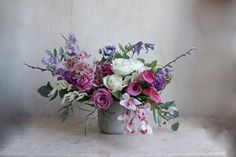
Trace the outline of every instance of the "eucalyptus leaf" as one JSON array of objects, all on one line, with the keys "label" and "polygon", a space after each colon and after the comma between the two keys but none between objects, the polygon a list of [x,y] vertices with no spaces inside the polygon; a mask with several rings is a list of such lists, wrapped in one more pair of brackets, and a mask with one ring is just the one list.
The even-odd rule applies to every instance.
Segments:
[{"label": "eucalyptus leaf", "polygon": [[54,49],[53,54],[55,56],[57,56],[57,51],[58,50]]},{"label": "eucalyptus leaf", "polygon": [[153,114],[154,122],[157,123],[158,122],[157,119],[156,115],[156,111],[157,110],[153,109]]},{"label": "eucalyptus leaf", "polygon": [[45,52],[50,56],[52,56],[52,52],[50,50],[46,49]]},{"label": "eucalyptus leaf", "polygon": [[61,46],[59,49],[59,54],[61,57],[64,53],[64,50]]},{"label": "eucalyptus leaf", "polygon": [[42,96],[44,97],[48,97],[48,95],[51,91],[53,89],[50,84],[49,81],[46,86],[42,86],[38,89],[38,93]]},{"label": "eucalyptus leaf", "polygon": [[59,95],[62,99],[64,96],[64,95],[68,93],[67,89],[63,89],[59,91]]},{"label": "eucalyptus leaf", "polygon": [[177,131],[179,127],[179,122],[177,122],[171,125],[172,132],[173,131]]}]

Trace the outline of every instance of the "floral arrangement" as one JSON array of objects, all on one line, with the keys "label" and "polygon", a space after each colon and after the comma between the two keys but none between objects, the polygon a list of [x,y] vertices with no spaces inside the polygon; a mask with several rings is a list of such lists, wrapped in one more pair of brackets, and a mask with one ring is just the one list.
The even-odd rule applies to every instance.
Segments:
[{"label": "floral arrangement", "polygon": [[[135,133],[139,132],[143,134],[152,134],[152,128],[148,120],[149,110],[153,112],[154,121],[160,126],[165,124],[170,120],[176,118],[179,114],[174,101],[162,102],[161,93],[171,81],[172,77],[173,68],[171,64],[183,56],[189,55],[194,48],[191,49],[178,57],[164,66],[159,66],[156,59],[150,63],[145,62],[143,58],[134,59],[134,55],[138,55],[142,52],[148,53],[149,51],[154,50],[154,44],[146,43],[141,41],[135,44],[128,44],[123,46],[119,43],[118,48],[113,45],[108,45],[99,50],[99,54],[101,54],[102,58],[101,60],[94,60],[92,64],[88,64],[88,59],[92,56],[85,51],[81,51],[75,34],[71,33],[67,38],[62,35],[65,40],[65,47],[60,47],[59,50],[54,49],[54,51],[46,50],[48,57],[41,59],[46,68],[36,67],[27,64],[25,64],[31,68],[51,72],[52,76],[56,78],[55,85],[53,86],[48,82],[47,84],[39,88],[38,91],[42,96],[50,98],[52,100],[59,96],[62,100],[62,105],[58,112],[59,112],[59,117],[63,122],[73,110],[74,102],[80,102],[90,106],[93,108],[85,118],[85,120],[90,118],[97,110],[107,111],[115,101],[119,101],[119,105],[120,105],[127,109],[125,113],[116,118],[125,124],[124,133]],[[171,125],[172,130],[176,131],[180,123],[176,122]],[[78,108],[82,109],[87,110],[81,107]]]}]

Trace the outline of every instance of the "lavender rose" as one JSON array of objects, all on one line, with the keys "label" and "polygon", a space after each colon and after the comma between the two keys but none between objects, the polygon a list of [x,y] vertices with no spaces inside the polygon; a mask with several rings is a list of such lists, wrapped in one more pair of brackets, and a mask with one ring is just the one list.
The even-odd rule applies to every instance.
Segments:
[{"label": "lavender rose", "polygon": [[84,92],[88,91],[92,88],[93,84],[93,80],[92,77],[86,74],[82,74],[84,75],[80,75],[77,80],[76,87],[79,91],[80,92]]},{"label": "lavender rose", "polygon": [[99,89],[93,93],[92,100],[94,104],[96,109],[101,109],[106,110],[110,107],[113,102],[113,100],[110,92],[105,89],[106,88],[101,88]]}]

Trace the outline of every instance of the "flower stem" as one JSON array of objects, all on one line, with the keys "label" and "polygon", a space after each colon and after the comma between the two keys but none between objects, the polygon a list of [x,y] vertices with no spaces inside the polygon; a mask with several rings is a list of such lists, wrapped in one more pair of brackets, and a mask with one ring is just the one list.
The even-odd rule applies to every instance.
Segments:
[{"label": "flower stem", "polygon": [[181,58],[191,54],[192,50],[193,51],[197,49],[194,47],[190,49],[186,52],[177,57],[173,60],[171,61],[167,64],[161,68],[161,70],[169,66],[171,66],[171,64],[172,64]]}]

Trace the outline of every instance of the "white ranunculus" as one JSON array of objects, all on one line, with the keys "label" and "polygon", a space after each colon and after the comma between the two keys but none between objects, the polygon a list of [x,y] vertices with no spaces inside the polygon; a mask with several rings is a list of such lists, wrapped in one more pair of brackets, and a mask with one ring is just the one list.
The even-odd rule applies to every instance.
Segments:
[{"label": "white ranunculus", "polygon": [[134,71],[143,71],[143,70],[145,67],[143,63],[141,61],[129,59],[117,58],[119,59],[114,59],[112,62],[112,69],[113,73],[123,76],[127,75],[133,72]]},{"label": "white ranunculus", "polygon": [[123,81],[121,76],[116,74],[112,74],[114,75],[109,75],[103,78],[103,83],[107,88],[112,90],[112,92],[115,92],[119,90],[120,91],[122,90],[124,86],[123,85]]},{"label": "white ranunculus", "polygon": [[143,72],[143,71],[148,69],[149,68],[145,66],[141,61],[137,60],[132,60],[132,66],[134,69],[134,71],[136,71],[140,73]]}]

